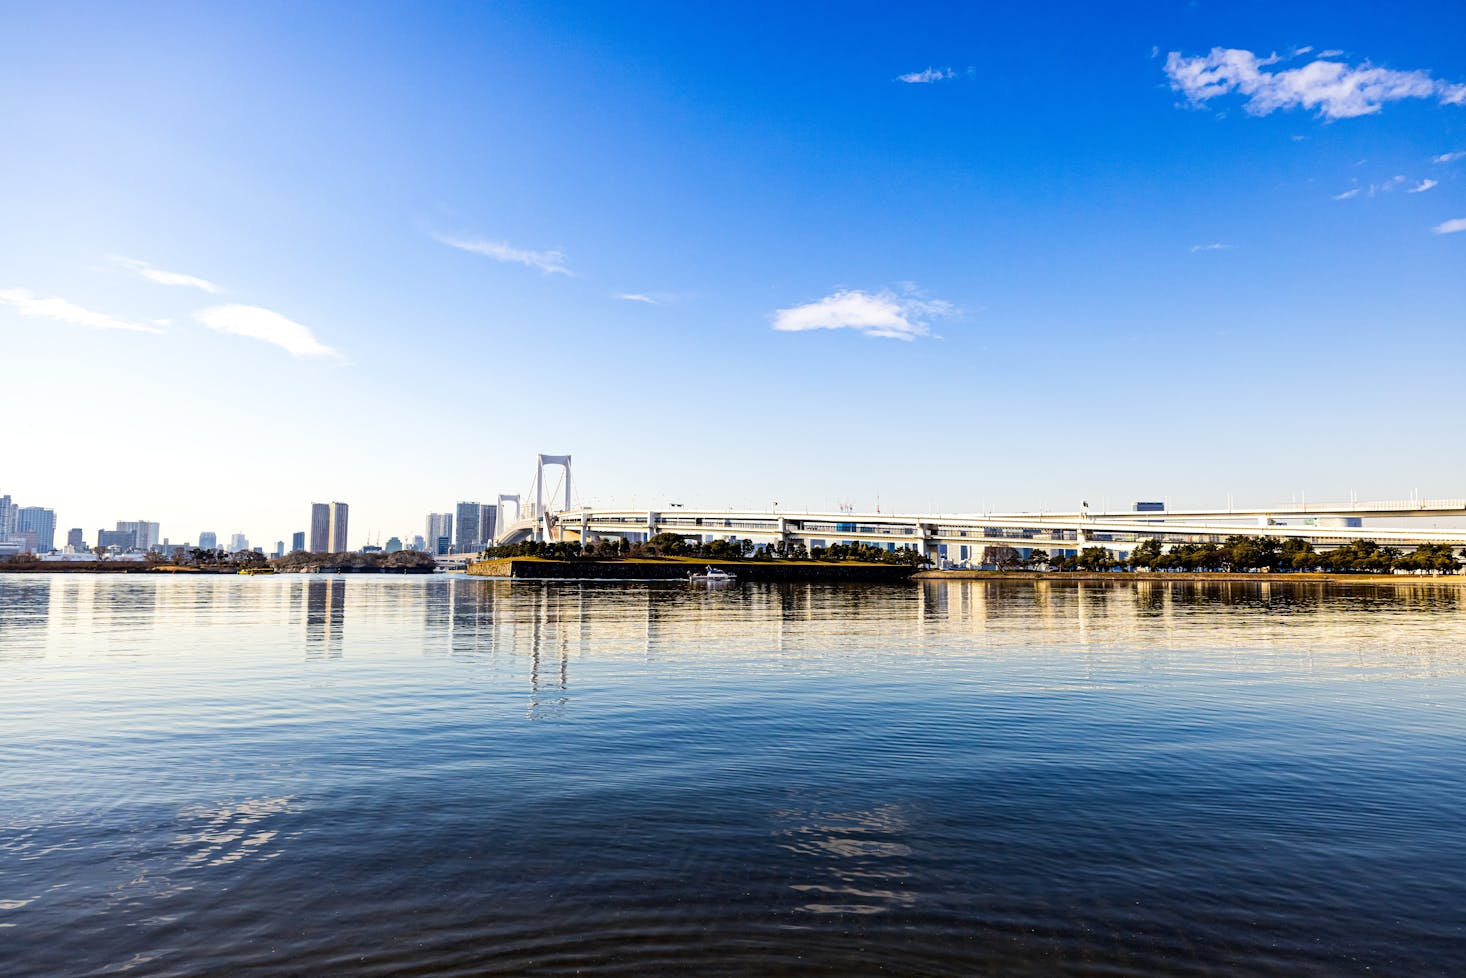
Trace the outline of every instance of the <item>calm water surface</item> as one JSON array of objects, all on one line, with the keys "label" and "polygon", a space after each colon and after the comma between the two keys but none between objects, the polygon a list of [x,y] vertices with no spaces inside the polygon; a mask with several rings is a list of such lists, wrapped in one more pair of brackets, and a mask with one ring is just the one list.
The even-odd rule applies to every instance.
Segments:
[{"label": "calm water surface", "polygon": [[945,582],[898,587],[515,583],[459,578],[136,578],[0,575],[0,974],[29,975],[1461,975],[1466,967],[1466,592],[1418,586],[1354,591],[1272,585],[1023,586]]}]

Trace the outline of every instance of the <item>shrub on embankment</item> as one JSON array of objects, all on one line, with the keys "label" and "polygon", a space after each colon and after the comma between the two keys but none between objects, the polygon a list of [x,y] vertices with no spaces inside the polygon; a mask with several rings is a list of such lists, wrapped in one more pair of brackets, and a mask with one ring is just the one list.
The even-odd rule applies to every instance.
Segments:
[{"label": "shrub on embankment", "polygon": [[1139,542],[1126,561],[1120,561],[1105,547],[1087,547],[1075,555],[1050,559],[1045,551],[1035,549],[1026,562],[1033,570],[1045,567],[1061,571],[1089,571],[1134,570],[1204,572],[1318,572],[1368,574],[1387,574],[1399,572],[1452,574],[1462,567],[1448,544],[1423,544],[1407,552],[1369,540],[1357,540],[1329,551],[1318,552],[1308,540],[1232,535],[1221,543],[1177,544],[1164,551],[1158,539]]},{"label": "shrub on embankment", "polygon": [[717,539],[705,542],[685,538],[675,533],[661,533],[644,543],[633,543],[620,538],[607,538],[593,542],[583,549],[579,542],[530,542],[487,548],[482,555],[485,560],[531,557],[568,561],[599,561],[625,559],[681,557],[717,561],[767,562],[790,561],[849,562],[917,567],[931,563],[931,559],[911,549],[899,548],[893,551],[863,543],[840,544],[809,550],[800,542],[784,542],[760,549],[749,540]]}]

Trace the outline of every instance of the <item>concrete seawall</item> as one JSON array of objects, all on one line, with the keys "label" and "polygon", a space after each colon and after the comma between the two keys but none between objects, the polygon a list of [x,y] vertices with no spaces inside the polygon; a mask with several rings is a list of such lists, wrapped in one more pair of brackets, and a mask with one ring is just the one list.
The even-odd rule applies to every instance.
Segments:
[{"label": "concrete seawall", "polygon": [[1466,575],[1352,574],[1309,572],[1286,573],[1180,572],[1157,572],[1123,571],[1114,572],[927,570],[912,575],[915,580],[960,580],[1014,583],[1124,583],[1137,581],[1163,583],[1338,584],[1364,585],[1369,584],[1401,585],[1434,584],[1451,587],[1466,587]]},{"label": "concrete seawall", "polygon": [[504,558],[470,564],[466,571],[469,575],[501,578],[528,579],[681,580],[708,567],[715,567],[734,575],[741,581],[763,582],[780,581],[819,581],[861,583],[901,583],[910,579],[914,568],[900,565],[845,562],[782,561],[726,561],[655,559],[608,561],[559,561],[534,558]]}]

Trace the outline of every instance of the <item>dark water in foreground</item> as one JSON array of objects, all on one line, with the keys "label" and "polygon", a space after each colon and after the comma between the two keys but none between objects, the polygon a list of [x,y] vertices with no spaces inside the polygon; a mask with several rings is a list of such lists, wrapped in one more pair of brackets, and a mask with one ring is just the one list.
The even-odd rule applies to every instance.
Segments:
[{"label": "dark water in foreground", "polygon": [[1357,592],[1258,585],[1021,586],[942,582],[906,587],[513,584],[458,578],[126,578],[0,576],[0,974],[141,975],[1462,975],[1466,958],[1466,592],[1412,588]]}]

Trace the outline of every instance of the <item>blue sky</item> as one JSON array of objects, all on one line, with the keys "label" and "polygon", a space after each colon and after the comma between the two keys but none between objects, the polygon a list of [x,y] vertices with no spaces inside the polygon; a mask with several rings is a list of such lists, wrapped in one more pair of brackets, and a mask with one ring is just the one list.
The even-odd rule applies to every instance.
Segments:
[{"label": "blue sky", "polygon": [[7,4],[0,11],[8,55],[0,63],[0,344],[8,420],[0,493],[56,508],[63,528],[153,518],[173,540],[241,530],[263,545],[304,527],[311,499],[350,501],[353,540],[420,531],[425,511],[528,487],[535,451],[574,454],[584,502],[787,508],[972,511],[1167,497],[1177,504],[1312,497],[1466,496],[1460,432],[1465,303],[1466,126],[1466,9],[1460,5],[1212,4],[921,6],[686,5]]}]

